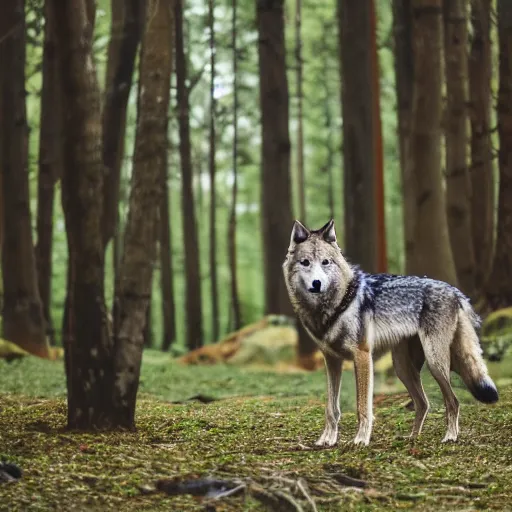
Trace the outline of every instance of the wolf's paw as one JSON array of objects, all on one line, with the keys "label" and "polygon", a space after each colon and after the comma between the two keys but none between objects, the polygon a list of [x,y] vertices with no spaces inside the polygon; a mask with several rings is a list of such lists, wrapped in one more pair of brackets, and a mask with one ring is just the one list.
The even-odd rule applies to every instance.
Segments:
[{"label": "wolf's paw", "polygon": [[456,442],[458,437],[456,433],[447,433],[441,442],[443,443]]},{"label": "wolf's paw", "polygon": [[338,434],[337,430],[328,429],[326,428],[320,437],[316,442],[315,445],[319,447],[331,447],[335,445],[337,441]]},{"label": "wolf's paw", "polygon": [[352,443],[353,445],[358,446],[368,446],[370,441],[368,438],[364,438],[357,436],[353,439]]}]

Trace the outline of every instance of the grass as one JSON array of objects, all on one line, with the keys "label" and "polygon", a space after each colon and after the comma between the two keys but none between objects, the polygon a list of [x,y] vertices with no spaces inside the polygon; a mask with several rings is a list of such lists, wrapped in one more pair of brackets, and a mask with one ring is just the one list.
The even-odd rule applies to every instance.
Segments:
[{"label": "grass", "polygon": [[[338,446],[332,449],[315,450],[312,445],[323,429],[324,373],[275,374],[230,367],[200,367],[184,368],[169,362],[156,353],[146,352],[137,415],[138,432],[96,433],[86,434],[66,431],[63,365],[31,358],[0,365],[0,457],[18,464],[25,471],[22,480],[13,484],[0,484],[0,510],[18,511],[59,510],[142,510],[264,510],[262,502],[252,493],[215,500],[150,492],[158,479],[209,476],[243,480],[253,488],[277,490],[301,503],[304,511],[312,509],[304,495],[296,489],[300,480],[319,510],[477,510],[510,510],[512,502],[512,390],[503,367],[492,369],[502,380],[500,403],[493,406],[478,405],[463,388],[455,390],[462,403],[460,441],[456,444],[440,445],[444,430],[443,406],[437,386],[425,375],[425,385],[433,406],[422,435],[414,444],[403,438],[410,431],[413,415],[403,407],[408,398],[402,393],[376,396],[374,433],[369,448],[353,448],[349,443],[356,431],[353,376],[346,371],[343,387],[343,413]],[[365,480],[369,486],[363,490],[339,485],[334,477],[341,472]],[[200,393],[218,399],[207,404],[185,400]]]}]

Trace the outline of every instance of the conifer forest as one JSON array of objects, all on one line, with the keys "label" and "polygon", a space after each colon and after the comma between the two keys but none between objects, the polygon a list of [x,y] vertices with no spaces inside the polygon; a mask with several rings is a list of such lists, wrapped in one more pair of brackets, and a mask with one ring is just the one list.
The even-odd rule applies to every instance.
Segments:
[{"label": "conifer forest", "polygon": [[[236,485],[195,493],[206,497],[207,510],[375,510],[419,506],[420,510],[505,509],[512,499],[512,479],[499,476],[512,458],[509,441],[499,436],[512,428],[512,86],[512,1],[504,0],[8,0],[0,4],[0,325],[0,459],[17,464],[25,471],[19,482],[3,484],[7,462],[0,463],[0,503],[12,503],[6,510],[71,510],[73,502],[81,510],[193,510],[198,498],[185,497],[163,477],[190,475],[237,477]],[[321,353],[293,312],[282,270],[295,218],[312,230],[334,219],[338,243],[347,259],[367,272],[427,276],[459,287],[483,319],[482,351],[501,392],[499,404],[489,409],[460,397],[465,460],[457,462],[459,444],[437,449],[443,416],[430,420],[439,430],[423,446],[411,448],[392,431],[412,421],[401,385],[386,359],[376,381],[376,446],[353,452],[308,451],[322,425],[325,382]],[[449,485],[467,490],[437,493],[449,476],[434,472],[436,467],[461,476]],[[392,483],[384,477],[391,466],[418,460]],[[154,443],[174,443],[179,455],[150,455]],[[491,423],[497,439],[482,456],[471,443],[491,443],[485,423]],[[344,407],[354,407],[355,388],[348,370]],[[36,490],[50,467],[59,467],[45,490]],[[341,436],[355,428],[355,416],[343,416]],[[52,459],[42,463],[45,443],[53,445]],[[248,465],[229,455],[241,447]],[[69,465],[76,443],[78,466]],[[433,391],[443,412],[441,396],[434,382]],[[260,344],[248,354],[249,339]],[[33,427],[45,440],[28,435]],[[273,399],[262,404],[255,396]]]}]

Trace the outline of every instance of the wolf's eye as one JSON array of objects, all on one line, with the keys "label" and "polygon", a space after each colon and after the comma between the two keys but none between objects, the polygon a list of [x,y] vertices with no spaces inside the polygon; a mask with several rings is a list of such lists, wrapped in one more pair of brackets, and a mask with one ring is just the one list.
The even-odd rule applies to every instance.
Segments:
[{"label": "wolf's eye", "polygon": [[307,259],[305,259],[300,261],[300,264],[306,267],[308,267],[310,265],[310,261]]},{"label": "wolf's eye", "polygon": [[329,265],[330,261],[328,259],[324,259],[322,262],[322,265],[327,266],[325,265]]}]

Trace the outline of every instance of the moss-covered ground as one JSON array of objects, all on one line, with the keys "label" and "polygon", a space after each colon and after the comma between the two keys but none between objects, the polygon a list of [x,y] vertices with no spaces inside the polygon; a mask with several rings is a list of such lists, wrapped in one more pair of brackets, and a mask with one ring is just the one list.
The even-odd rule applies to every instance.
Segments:
[{"label": "moss-covered ground", "polygon": [[[171,363],[157,353],[146,352],[137,415],[137,432],[85,434],[65,431],[65,388],[62,364],[30,358],[10,363],[0,362],[0,458],[18,464],[24,472],[21,481],[0,485],[0,511],[51,510],[117,510],[121,511],[166,510],[263,510],[274,502],[276,510],[416,510],[512,510],[512,387],[508,379],[511,363],[492,370],[499,378],[501,401],[489,407],[475,402],[454,378],[457,394],[462,403],[460,442],[443,446],[440,441],[444,433],[444,412],[439,391],[427,374],[424,380],[433,407],[421,436],[414,444],[404,438],[410,431],[413,414],[404,408],[407,398],[399,385],[378,389],[375,401],[375,427],[370,447],[356,448],[348,444],[356,432],[353,375],[345,371],[339,446],[331,449],[314,449],[312,445],[323,429],[324,372],[277,374],[223,366],[183,368]],[[169,496],[153,490],[158,479],[189,479],[212,477],[237,481],[242,492],[225,498]],[[344,485],[342,474],[364,480],[368,485],[363,489]],[[199,395],[216,400],[207,403],[186,399]]]}]

